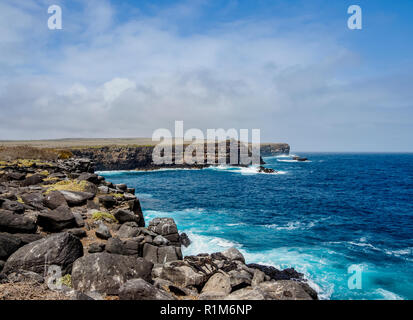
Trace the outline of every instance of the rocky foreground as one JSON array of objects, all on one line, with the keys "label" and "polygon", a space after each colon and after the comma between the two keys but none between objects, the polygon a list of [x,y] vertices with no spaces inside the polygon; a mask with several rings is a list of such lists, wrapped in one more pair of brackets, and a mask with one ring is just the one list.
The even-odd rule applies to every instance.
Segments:
[{"label": "rocky foreground", "polygon": [[149,222],[146,227],[139,200],[135,197],[135,190],[123,184],[114,185],[94,173],[93,163],[87,159],[70,159],[52,161],[18,160],[10,162],[0,161],[0,299],[73,299],[171,300],[180,299],[203,300],[254,300],[317,299],[317,293],[308,286],[302,275],[293,269],[280,270],[270,267],[246,263],[242,254],[234,248],[218,253],[183,257],[181,247],[190,245],[190,239],[183,233],[179,234],[176,224],[172,218],[156,218]]}]

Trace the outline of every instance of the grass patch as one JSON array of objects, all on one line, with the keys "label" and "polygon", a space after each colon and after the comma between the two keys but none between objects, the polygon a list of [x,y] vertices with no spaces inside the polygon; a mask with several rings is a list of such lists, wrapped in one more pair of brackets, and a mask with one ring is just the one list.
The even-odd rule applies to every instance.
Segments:
[{"label": "grass patch", "polygon": [[67,274],[58,280],[58,284],[64,285],[70,288],[72,288],[72,279],[70,274]]},{"label": "grass patch", "polygon": [[17,198],[17,202],[22,203],[20,204],[24,204],[24,203],[23,199],[19,196]]},{"label": "grass patch", "polygon": [[107,212],[99,211],[94,213],[93,212],[92,219],[96,221],[100,221],[104,220],[108,222],[111,222],[118,223],[117,219],[111,214]]},{"label": "grass patch", "polygon": [[117,193],[111,193],[113,194],[108,194],[116,198],[117,199],[121,199],[125,196],[123,194]]},{"label": "grass patch", "polygon": [[86,192],[87,190],[88,185],[89,185],[87,181],[69,180],[64,180],[48,186],[47,187],[46,195],[52,191],[60,191],[62,190],[67,191],[82,192]]}]

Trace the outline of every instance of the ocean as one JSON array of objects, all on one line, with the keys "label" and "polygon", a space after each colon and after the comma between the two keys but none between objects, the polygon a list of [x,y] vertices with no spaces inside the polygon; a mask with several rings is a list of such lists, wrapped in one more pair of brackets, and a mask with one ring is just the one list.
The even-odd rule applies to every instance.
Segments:
[{"label": "ocean", "polygon": [[[99,172],[113,183],[125,183],[130,187],[136,188],[136,194],[141,201],[146,223],[156,217],[173,217],[180,232],[186,232],[192,241],[191,245],[183,250],[185,255],[218,252],[234,246],[243,253],[248,263],[259,263],[282,268],[293,267],[300,272],[304,273],[309,282],[318,292],[321,299],[413,299],[413,154],[366,154],[301,153],[297,155],[310,158],[308,162],[296,162],[289,155],[264,158],[267,167],[277,170],[276,174],[257,173],[256,167],[242,168],[221,166],[199,170],[169,169],[148,172],[130,171]],[[356,264],[360,271],[360,289],[349,286],[348,281],[352,275],[348,268]]]}]

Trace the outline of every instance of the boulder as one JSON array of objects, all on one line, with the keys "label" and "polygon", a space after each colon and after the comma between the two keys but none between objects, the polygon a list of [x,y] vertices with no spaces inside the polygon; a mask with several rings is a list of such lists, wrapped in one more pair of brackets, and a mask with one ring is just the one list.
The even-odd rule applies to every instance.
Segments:
[{"label": "boulder", "polygon": [[87,237],[87,234],[85,230],[81,228],[74,228],[70,229],[67,229],[66,231],[75,236],[81,239],[82,238]]},{"label": "boulder", "polygon": [[94,184],[98,184],[99,182],[99,180],[98,175],[91,173],[82,173],[77,179],[77,180],[82,181],[86,181],[90,182]]},{"label": "boulder", "polygon": [[163,247],[158,247],[157,254],[157,259],[158,263],[163,264],[170,261],[174,261],[178,260],[178,255],[175,247],[173,246],[161,246]]},{"label": "boulder", "polygon": [[229,276],[225,275],[222,273],[218,272],[211,276],[207,282],[206,283],[201,292],[201,293],[212,292],[213,292],[219,295],[226,295],[230,293],[232,288],[231,285]]},{"label": "boulder", "polygon": [[145,223],[143,213],[141,207],[140,202],[138,199],[134,199],[134,200],[127,201],[129,208],[129,210],[133,212],[135,215],[139,217],[138,227],[145,227]]},{"label": "boulder", "polygon": [[35,241],[39,240],[43,238],[43,236],[39,234],[27,234],[21,233],[23,234],[13,234],[13,236],[19,239],[22,243],[22,245],[25,245]]},{"label": "boulder", "polygon": [[180,244],[186,247],[188,247],[191,243],[191,241],[186,233],[181,233],[179,238],[180,240]]},{"label": "boulder", "polygon": [[206,278],[204,274],[195,270],[189,265],[184,261],[174,261],[170,262],[164,263],[161,274],[161,278],[168,280],[179,286],[185,287],[190,286],[200,286],[204,284],[206,280]]},{"label": "boulder", "polygon": [[21,184],[24,188],[25,187],[33,185],[40,184],[42,181],[43,183],[44,178],[43,176],[38,174],[35,174],[31,176],[26,178],[26,179],[21,182]]},{"label": "boulder", "polygon": [[84,220],[82,216],[79,212],[73,212],[73,215],[75,219],[75,224],[76,222],[77,227],[81,228],[85,226],[85,224]]},{"label": "boulder", "polygon": [[45,208],[43,204],[44,200],[44,198],[42,194],[40,193],[28,193],[30,194],[25,194],[21,196],[22,199],[25,204],[29,206],[38,210],[42,210]]},{"label": "boulder", "polygon": [[140,234],[140,230],[138,226],[139,225],[134,222],[127,222],[122,225],[117,232],[118,237],[123,239],[126,238],[131,238],[135,237]]},{"label": "boulder", "polygon": [[275,300],[314,300],[311,296],[306,290],[302,284],[296,281],[290,280],[281,280],[279,281],[272,281],[262,282],[259,286],[260,289],[265,292],[266,296],[270,299]]},{"label": "boulder", "polygon": [[55,209],[63,205],[67,205],[67,202],[65,198],[61,192],[57,191],[52,191],[45,195],[44,200],[44,205],[50,209],[54,210]]},{"label": "boulder", "polygon": [[116,189],[118,189],[122,191],[126,191],[127,189],[127,185],[125,184],[117,184],[115,185]]},{"label": "boulder", "polygon": [[1,208],[4,210],[10,211],[19,214],[23,214],[25,210],[25,206],[17,201],[5,200],[2,205]]},{"label": "boulder", "polygon": [[124,251],[123,248],[123,243],[120,239],[116,238],[110,238],[107,242],[105,248],[106,251],[113,254],[117,254],[122,255]]},{"label": "boulder", "polygon": [[160,235],[157,235],[153,240],[153,244],[157,245],[158,246],[164,246],[169,244],[170,242],[169,240]]},{"label": "boulder", "polygon": [[157,234],[163,235],[163,236],[171,234],[178,233],[177,227],[174,220],[171,218],[156,218],[149,222],[148,230],[149,230]]},{"label": "boulder", "polygon": [[57,232],[67,228],[71,228],[76,227],[76,221],[69,207],[63,205],[50,212],[43,212],[38,215],[37,220],[37,224],[43,228],[43,230],[51,232]]},{"label": "boulder", "polygon": [[257,269],[261,271],[266,275],[270,277],[270,279],[277,280],[290,280],[294,279],[299,280],[303,279],[303,274],[296,271],[295,269],[291,268],[285,269],[281,271],[271,266],[267,266],[256,264],[248,264],[247,267]]},{"label": "boulder", "polygon": [[134,279],[128,281],[122,285],[119,291],[119,298],[122,300],[175,300],[172,296],[164,291],[150,284],[142,279]]},{"label": "boulder", "polygon": [[80,206],[86,204],[87,200],[89,200],[93,199],[95,195],[93,193],[85,192],[80,192],[61,190],[60,192],[64,197],[67,202],[70,206]]},{"label": "boulder", "polygon": [[95,233],[98,238],[106,240],[112,237],[108,227],[102,222],[100,222],[99,225],[98,229],[95,232]]},{"label": "boulder", "polygon": [[258,288],[247,287],[233,292],[229,295],[224,298],[224,300],[267,300],[266,294],[262,289]]},{"label": "boulder", "polygon": [[35,233],[37,229],[35,222],[30,218],[20,214],[16,214],[10,211],[4,210],[0,210],[0,232],[17,233]]},{"label": "boulder", "polygon": [[108,195],[103,195],[105,196],[99,196],[99,203],[103,205],[104,207],[108,209],[113,208],[113,207],[116,203],[116,198],[112,196]]},{"label": "boulder", "polygon": [[0,233],[0,260],[7,260],[8,257],[22,246],[22,242],[19,238],[7,233]]},{"label": "boulder", "polygon": [[148,243],[145,243],[143,246],[143,258],[155,264],[158,263],[158,247]]},{"label": "boulder", "polygon": [[258,286],[260,284],[265,281],[265,273],[257,269],[255,269],[252,281],[251,282],[251,286],[254,287]]},{"label": "boulder", "polygon": [[119,209],[114,212],[114,217],[118,220],[120,224],[122,224],[126,222],[135,222],[138,224],[140,220],[140,217],[135,215],[132,211],[127,210],[123,209]]},{"label": "boulder", "polygon": [[49,266],[54,265],[60,266],[62,270],[62,274],[70,273],[71,268],[74,261],[83,256],[83,248],[82,244],[78,238],[66,232],[63,233],[55,234],[45,238],[35,241],[20,248],[9,257],[4,268],[3,272],[7,274],[19,270],[31,271],[40,274],[46,274]]},{"label": "boulder", "polygon": [[96,253],[87,255],[79,259],[74,263],[72,271],[72,282],[74,289],[83,292],[96,291],[102,294],[115,295],[119,294],[120,287],[129,280],[134,279],[141,278],[149,282],[151,281],[151,273],[153,264],[142,258],[104,253]]},{"label": "boulder", "polygon": [[98,243],[94,242],[96,243],[91,243],[88,248],[88,252],[91,253],[99,253],[104,251],[105,249],[105,244],[103,243]]},{"label": "boulder", "polygon": [[19,181],[24,179],[26,175],[25,173],[13,171],[14,172],[9,172],[6,174],[6,178],[9,180],[17,180]]},{"label": "boulder", "polygon": [[245,259],[241,252],[235,248],[231,248],[225,251],[221,252],[221,254],[230,260],[233,260],[243,262],[241,263],[245,264]]},{"label": "boulder", "polygon": [[123,254],[126,255],[139,255],[140,251],[140,244],[139,239],[136,238],[136,239],[127,240],[123,241]]}]

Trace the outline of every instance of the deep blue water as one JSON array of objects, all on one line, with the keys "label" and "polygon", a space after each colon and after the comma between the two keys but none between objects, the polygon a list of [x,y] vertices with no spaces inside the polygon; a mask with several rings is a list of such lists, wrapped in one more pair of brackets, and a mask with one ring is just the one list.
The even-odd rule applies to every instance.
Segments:
[{"label": "deep blue water", "polygon": [[[179,230],[187,232],[193,241],[192,245],[184,250],[184,254],[210,253],[235,246],[243,252],[248,262],[268,264],[281,268],[292,267],[304,273],[323,298],[334,299],[413,299],[413,154],[299,154],[312,160],[305,163],[294,162],[288,157],[264,158],[267,167],[279,170],[279,174],[258,174],[254,168],[243,169],[222,167],[199,170],[168,170],[152,172],[108,172],[102,173],[110,182],[125,183],[135,188],[142,205],[147,222],[154,217],[164,216],[173,217],[177,223]],[[362,288],[350,290],[348,286],[348,267],[355,264],[362,267]]]}]

